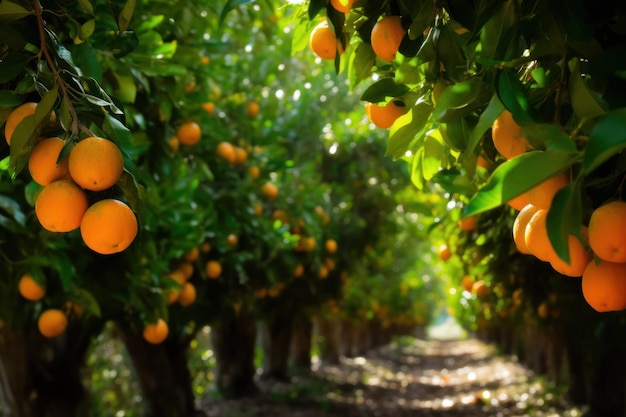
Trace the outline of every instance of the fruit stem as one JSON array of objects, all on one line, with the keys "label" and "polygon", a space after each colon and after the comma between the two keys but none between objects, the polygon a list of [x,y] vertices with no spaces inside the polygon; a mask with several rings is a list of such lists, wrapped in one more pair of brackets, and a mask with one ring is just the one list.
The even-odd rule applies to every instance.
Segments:
[{"label": "fruit stem", "polygon": [[77,136],[79,132],[79,127],[78,116],[69,95],[65,81],[62,78],[55,61],[51,55],[47,47],[45,33],[45,23],[43,17],[43,9],[39,0],[34,0],[34,8],[38,26],[41,47],[40,45],[39,59],[43,53],[43,55],[57,82],[64,98],[66,99],[71,119],[71,126],[70,128],[72,135]]}]

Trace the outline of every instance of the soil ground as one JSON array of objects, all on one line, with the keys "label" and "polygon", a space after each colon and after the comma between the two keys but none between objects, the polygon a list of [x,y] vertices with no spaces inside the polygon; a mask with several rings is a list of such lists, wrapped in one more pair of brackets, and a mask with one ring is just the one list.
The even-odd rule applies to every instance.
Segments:
[{"label": "soil ground", "polygon": [[259,380],[260,394],[255,397],[236,401],[205,399],[201,401],[201,407],[209,417],[397,417],[414,416],[439,417],[470,416],[474,417],[557,416],[578,417],[585,411],[568,405],[563,390],[534,375],[512,358],[499,355],[493,347],[471,337],[462,339],[436,338],[425,337],[400,337],[390,344],[371,351],[364,357],[342,358],[340,364],[335,366],[316,364],[311,374],[294,377],[290,384]]}]

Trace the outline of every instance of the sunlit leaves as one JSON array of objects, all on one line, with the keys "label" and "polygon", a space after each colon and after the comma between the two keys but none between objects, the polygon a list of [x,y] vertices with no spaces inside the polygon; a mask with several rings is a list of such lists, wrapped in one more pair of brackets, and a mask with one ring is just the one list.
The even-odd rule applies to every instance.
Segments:
[{"label": "sunlit leaves", "polygon": [[391,128],[386,153],[387,156],[401,157],[407,151],[411,142],[419,133],[423,131],[432,111],[432,106],[426,102],[419,102],[414,106],[404,115],[397,119]]},{"label": "sunlit leaves", "polygon": [[592,130],[584,152],[583,167],[583,172],[588,175],[597,168],[604,162],[621,151],[626,148],[626,109],[619,109],[610,112],[600,118]]},{"label": "sunlit leaves", "polygon": [[568,62],[568,64],[571,73],[569,81],[569,87],[571,98],[572,107],[577,116],[581,118],[588,118],[590,119],[606,113],[603,106],[598,99],[597,95],[591,91],[584,81],[581,75],[578,59],[574,58]]}]

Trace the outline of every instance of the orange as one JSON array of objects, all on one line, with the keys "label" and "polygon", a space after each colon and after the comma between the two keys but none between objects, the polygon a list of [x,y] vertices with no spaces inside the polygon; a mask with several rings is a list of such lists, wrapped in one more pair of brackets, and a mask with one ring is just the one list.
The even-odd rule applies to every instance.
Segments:
[{"label": "orange", "polygon": [[546,180],[534,187],[526,193],[527,198],[530,203],[537,207],[545,209],[549,209],[553,199],[557,192],[569,184],[570,180],[569,171],[567,171],[556,175]]},{"label": "orange", "polygon": [[274,220],[278,220],[283,224],[289,224],[290,220],[288,215],[284,210],[280,209],[277,209],[273,211],[272,215],[272,219]]},{"label": "orange", "polygon": [[183,261],[177,266],[174,272],[179,272],[184,276],[185,280],[187,280],[192,276],[194,271],[194,267],[191,263],[187,261]]},{"label": "orange", "polygon": [[531,204],[529,204],[521,210],[516,217],[513,226],[513,235],[514,241],[519,252],[525,254],[531,254],[531,252],[526,244],[525,240],[526,228],[529,222],[534,215],[539,209]]},{"label": "orange", "polygon": [[181,144],[190,146],[196,144],[200,141],[202,133],[199,124],[195,122],[185,122],[179,126],[176,132],[176,136]]},{"label": "orange", "polygon": [[257,216],[261,216],[263,213],[263,206],[261,203],[257,202],[256,202],[254,206],[254,214]]},{"label": "orange", "polygon": [[527,141],[522,135],[522,128],[514,120],[511,112],[504,110],[496,119],[492,125],[492,138],[494,146],[499,153],[507,159],[509,159],[526,152]]},{"label": "orange", "polygon": [[444,244],[445,245],[441,245],[438,249],[438,256],[444,261],[445,261],[449,260],[452,254],[448,246]]},{"label": "orange", "polygon": [[616,263],[603,261],[597,264],[595,261],[590,261],[582,276],[582,289],[583,295],[588,304],[598,312],[618,311],[626,308],[626,263]]},{"label": "orange", "polygon": [[227,244],[232,247],[236,246],[238,243],[238,236],[235,234],[229,234],[227,237]]},{"label": "orange", "polygon": [[481,167],[487,169],[491,168],[489,163],[483,156],[479,155],[477,159],[476,165],[477,167]]},{"label": "orange", "polygon": [[234,146],[228,142],[223,141],[218,144],[216,148],[216,152],[219,157],[226,161],[230,163],[234,163],[236,159],[236,152]]},{"label": "orange", "polygon": [[203,65],[208,65],[210,62],[210,58],[206,56],[200,56],[200,63]]},{"label": "orange", "polygon": [[152,324],[149,324],[144,327],[143,336],[146,341],[152,344],[159,344],[163,342],[167,337],[169,332],[169,328],[167,324],[163,319],[159,318],[157,322]]},{"label": "orange", "polygon": [[55,181],[63,179],[70,179],[69,164],[68,158],[65,158],[61,161],[57,163],[60,154],[66,142],[57,137],[45,138],[35,146],[30,155],[28,165],[29,171],[34,181],[43,186],[46,186]]},{"label": "orange", "polygon": [[506,203],[513,208],[518,211],[520,211],[529,204],[529,203],[526,192],[513,198]]},{"label": "orange", "polygon": [[489,288],[486,283],[482,280],[477,280],[479,281],[474,282],[472,286],[471,292],[475,294],[478,298],[482,298],[488,295],[489,293]]},{"label": "orange", "polygon": [[589,243],[594,253],[603,260],[611,262],[622,263],[626,262],[626,202],[620,201],[612,201],[597,208],[592,213],[589,224]]},{"label": "orange", "polygon": [[279,190],[277,186],[273,183],[268,181],[263,185],[260,192],[270,200],[274,200],[278,197],[279,193]]},{"label": "orange", "polygon": [[80,227],[81,236],[85,244],[94,251],[101,254],[112,254],[121,252],[128,248],[135,238],[138,231],[138,223],[135,215],[129,206],[119,200],[113,199],[104,199],[95,203],[88,208],[83,217]]},{"label": "orange", "polygon": [[183,306],[187,306],[192,304],[196,299],[196,289],[194,285],[188,282],[183,285],[183,286],[180,292],[180,295],[178,299],[179,303]]},{"label": "orange", "polygon": [[[349,13],[350,10],[355,0],[330,0],[330,3],[333,8],[338,11],[342,13]],[[342,1],[347,4],[342,4]]]},{"label": "orange", "polygon": [[193,262],[197,260],[199,256],[200,252],[199,248],[195,247],[194,247],[184,254],[183,257],[187,262]]},{"label": "orange", "polygon": [[24,274],[20,279],[18,283],[18,290],[21,295],[25,298],[32,301],[37,301],[41,299],[45,294],[45,290],[38,282],[34,280],[33,276],[29,274]]},{"label": "orange", "polygon": [[371,45],[374,52],[378,57],[389,62],[394,61],[397,52],[406,33],[405,29],[402,26],[400,16],[385,16],[374,25],[371,32]]},{"label": "orange", "polygon": [[385,129],[391,127],[396,120],[401,116],[405,114],[408,110],[400,100],[394,100],[385,105],[380,105],[368,102],[366,105],[366,113],[370,121],[379,128],[383,128]]},{"label": "orange", "polygon": [[317,242],[315,238],[311,236],[304,238],[303,239],[304,250],[307,252],[311,252],[314,251],[317,246]]},{"label": "orange", "polygon": [[458,223],[459,228],[464,231],[472,231],[476,229],[478,225],[478,222],[476,216],[468,216],[468,217],[461,219]]},{"label": "orange", "polygon": [[328,276],[329,271],[326,265],[321,265],[318,272],[318,278],[321,279],[326,279]]},{"label": "orange", "polygon": [[325,247],[328,252],[332,254],[336,252],[338,247],[337,242],[333,239],[328,239],[325,243]]},{"label": "orange", "polygon": [[337,37],[333,28],[329,26],[328,22],[324,19],[312,30],[309,41],[309,45],[312,51],[320,58],[328,60],[334,60],[338,50],[341,55],[343,52],[343,46]]},{"label": "orange", "polygon": [[546,222],[547,214],[547,210],[543,209],[538,209],[529,220],[525,229],[525,244],[531,254],[543,261],[549,262],[557,256],[547,234],[547,226]]},{"label": "orange", "polygon": [[248,171],[251,178],[254,180],[258,179],[260,175],[260,170],[258,166],[251,166]]},{"label": "orange", "polygon": [[35,210],[36,216],[43,228],[52,232],[68,232],[76,229],[80,226],[82,219],[88,208],[88,200],[84,191],[71,180],[60,180],[52,183],[44,188],[40,193],[35,204]]},{"label": "orange", "polygon": [[293,272],[294,277],[298,278],[303,276],[304,272],[304,266],[301,264],[297,264]]},{"label": "orange", "polygon": [[202,103],[202,107],[208,114],[212,114],[211,115],[215,113],[215,108],[216,110],[215,104],[212,102]]},{"label": "orange", "polygon": [[[568,249],[571,262],[567,263],[557,255],[550,262],[552,268],[561,274],[572,277],[581,277],[589,263],[593,261],[593,256],[583,245],[579,239],[572,235],[568,235]],[[583,235],[587,235],[587,231],[585,227],[583,230]]]},{"label": "orange", "polygon": [[204,242],[201,246],[200,248],[203,253],[207,253],[211,251],[211,244],[208,242]]},{"label": "orange", "polygon": [[248,155],[247,151],[243,148],[239,147],[235,147],[234,152],[235,150],[235,157],[233,163],[237,165],[241,165],[245,163],[247,161]]},{"label": "orange", "polygon": [[175,136],[172,136],[167,142],[171,150],[175,153],[179,151],[180,147],[180,143],[179,139]]},{"label": "orange", "polygon": [[249,101],[247,105],[247,113],[250,118],[254,118],[257,117],[260,111],[260,105],[255,101]]},{"label": "orange", "polygon": [[221,264],[217,261],[212,260],[207,262],[205,269],[206,274],[209,278],[214,279],[218,278],[221,274],[222,272],[222,268]]},{"label": "orange", "polygon": [[116,184],[122,174],[124,166],[124,162],[122,153],[116,144],[109,140],[98,137],[89,137],[82,140],[75,145],[70,152],[69,157],[69,169],[72,179],[83,188],[92,191],[101,191],[109,188]]},{"label": "orange", "polygon": [[468,292],[472,292],[473,284],[474,286],[474,281],[472,277],[468,275],[465,275],[462,279],[461,284],[464,290]]},{"label": "orange", "polygon": [[335,269],[336,268],[336,264],[334,260],[331,258],[325,258],[323,261],[328,270],[331,271]]},{"label": "orange", "polygon": [[38,319],[38,329],[42,335],[48,338],[53,338],[65,332],[68,322],[67,317],[64,312],[58,309],[47,309],[41,313]]},{"label": "orange", "polygon": [[7,119],[5,125],[4,131],[6,142],[10,145],[12,136],[16,128],[22,120],[26,117],[34,114],[37,107],[37,103],[33,102],[28,102],[19,106],[12,110]]},{"label": "orange", "polygon": [[550,310],[548,305],[546,302],[542,302],[537,308],[537,313],[538,317],[542,319],[546,319],[548,318],[550,314]]}]

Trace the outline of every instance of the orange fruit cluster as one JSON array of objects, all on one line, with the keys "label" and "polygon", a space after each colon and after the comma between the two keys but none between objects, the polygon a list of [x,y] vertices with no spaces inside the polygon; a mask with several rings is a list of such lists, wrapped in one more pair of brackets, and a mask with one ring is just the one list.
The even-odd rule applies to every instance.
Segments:
[{"label": "orange fruit cluster", "polygon": [[615,311],[626,309],[626,237],[626,201],[611,201],[595,209],[592,213],[588,226],[581,225],[582,240],[573,235],[568,235],[569,262],[565,262],[556,252],[548,236],[546,220],[548,209],[529,204],[518,213],[513,226],[513,239],[520,253],[530,254],[545,262],[549,262],[553,269],[563,275],[573,277],[582,277],[582,290],[584,298],[591,307],[600,312]]},{"label": "orange fruit cluster", "polygon": [[243,165],[248,159],[248,152],[243,148],[232,144],[226,141],[221,141],[216,148],[216,152],[219,157],[224,160],[231,164],[236,165]]},{"label": "orange fruit cluster", "polygon": [[81,140],[71,148],[66,158],[62,154],[66,144],[62,139],[54,137],[44,139],[36,145],[29,157],[28,167],[33,180],[44,187],[39,194],[35,203],[35,214],[43,228],[49,231],[63,233],[79,229],[84,242],[88,247],[100,254],[111,254],[123,251],[130,245],[136,236],[138,227],[136,218],[132,210],[123,202],[113,199],[106,199],[90,204],[87,192],[98,192],[110,189],[117,183],[123,173],[124,165],[123,155],[115,143],[103,138],[93,136]]}]

